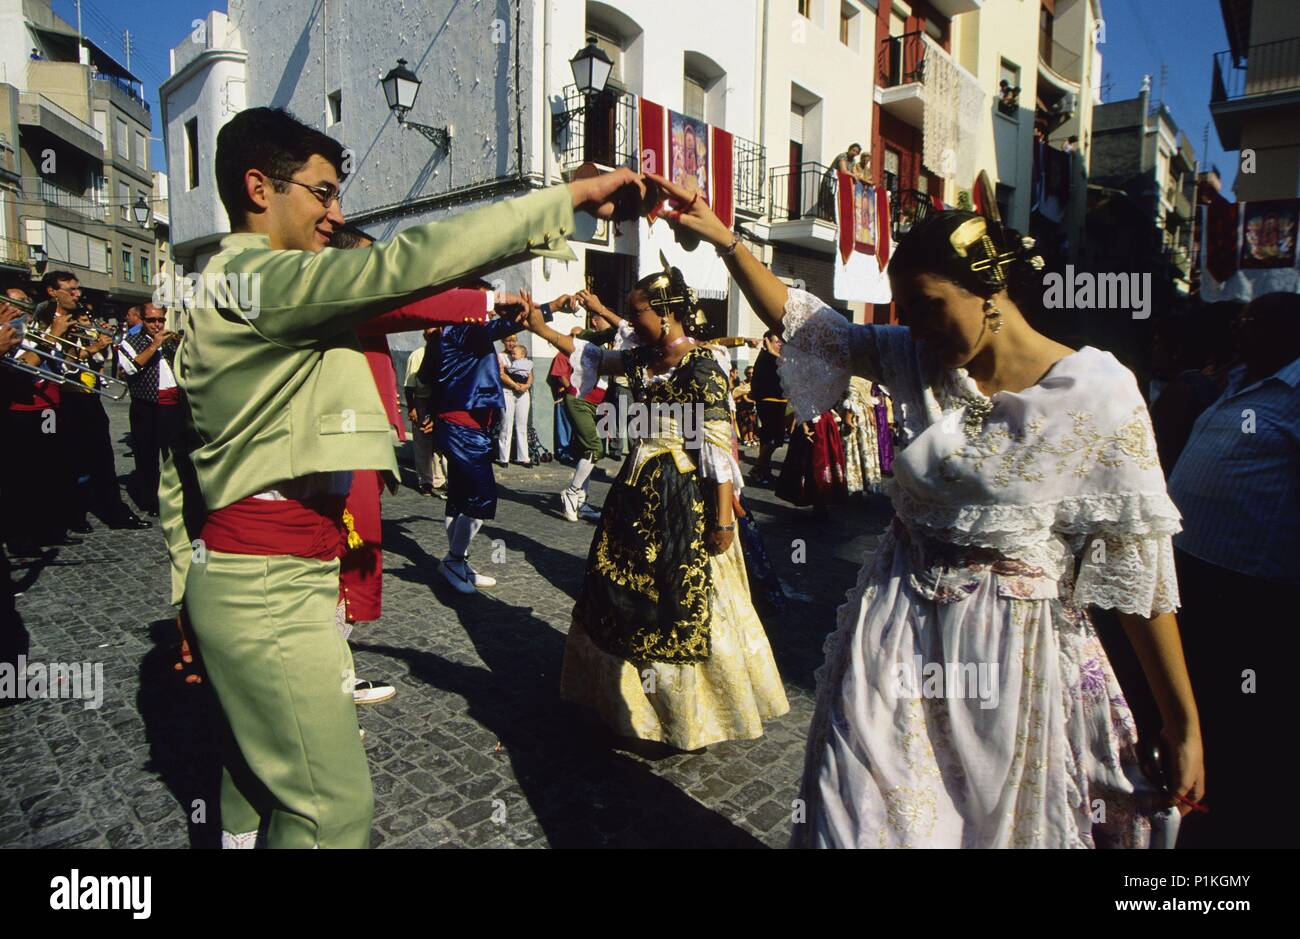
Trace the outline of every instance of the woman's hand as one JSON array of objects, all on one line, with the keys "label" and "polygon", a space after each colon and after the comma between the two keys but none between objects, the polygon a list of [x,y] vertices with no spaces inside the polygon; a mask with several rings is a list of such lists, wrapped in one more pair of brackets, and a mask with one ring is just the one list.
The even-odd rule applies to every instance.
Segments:
[{"label": "woman's hand", "polygon": [[615,213],[614,196],[625,186],[635,186],[638,191],[637,200],[638,204],[644,199],[645,191],[643,176],[627,168],[621,168],[611,172],[598,175],[590,178],[573,181],[567,184],[572,195],[574,209],[586,212],[598,218],[611,219]]},{"label": "woman's hand", "polygon": [[720,530],[711,527],[706,531],[704,539],[706,548],[711,555],[719,555],[730,549],[734,536],[734,530]]},{"label": "woman's hand", "polygon": [[657,183],[670,200],[671,210],[662,214],[674,229],[683,228],[693,233],[716,247],[724,248],[730,245],[734,237],[732,231],[720,221],[707,202],[699,198],[699,193],[686,190],[663,177],[652,173],[645,176]]},{"label": "woman's hand", "polygon": [[1167,756],[1167,782],[1175,798],[1175,803],[1183,816],[1194,810],[1190,803],[1200,803],[1205,795],[1205,777],[1202,741],[1197,727],[1178,731],[1165,727],[1160,734]]}]

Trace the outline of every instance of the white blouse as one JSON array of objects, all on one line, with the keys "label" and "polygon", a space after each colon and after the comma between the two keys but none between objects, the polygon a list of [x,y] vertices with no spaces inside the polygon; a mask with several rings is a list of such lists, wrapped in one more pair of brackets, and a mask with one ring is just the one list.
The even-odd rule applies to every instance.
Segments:
[{"label": "white blouse", "polygon": [[[610,350],[581,339],[574,338],[574,351],[570,358],[572,369],[570,381],[580,397],[590,392],[602,376],[623,374],[622,349],[634,348],[637,344],[629,329],[621,331],[614,350]],[[744,485],[740,468],[731,449],[704,437],[705,427],[699,427],[701,442],[699,453],[699,466],[704,477],[716,483],[732,482],[734,493],[740,494]],[[648,415],[650,423],[648,437],[662,436],[665,428],[659,424],[657,415],[653,411]],[[646,374],[646,382],[650,384],[668,380],[676,371],[674,367],[660,375]],[[718,352],[710,349],[716,361]],[[728,438],[732,432],[729,426],[727,432]]]},{"label": "white blouse", "polygon": [[[853,325],[808,292],[791,289],[786,308],[779,376],[798,417],[805,420],[838,404],[853,374],[881,382],[893,396],[902,433],[892,478],[883,484],[902,524],[923,537],[947,544],[985,548],[1048,572],[1048,580],[1072,586],[1072,602],[1149,616],[1177,608],[1178,601],[1171,537],[1181,529],[1181,516],[1167,494],[1148,414],[1132,374],[1109,353],[1088,346],[1060,360],[1040,382],[1024,390],[984,396],[964,369],[937,368],[905,327]],[[1027,599],[1057,596],[1050,585]],[[982,422],[976,415],[992,405]]]}]

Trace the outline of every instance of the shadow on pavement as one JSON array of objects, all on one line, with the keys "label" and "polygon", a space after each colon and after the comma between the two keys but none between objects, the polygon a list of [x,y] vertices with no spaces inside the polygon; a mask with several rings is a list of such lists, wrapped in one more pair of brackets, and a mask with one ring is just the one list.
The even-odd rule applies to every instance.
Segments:
[{"label": "shadow on pavement", "polygon": [[[143,768],[158,775],[180,805],[188,824],[190,844],[196,848],[220,848],[221,712],[210,683],[186,684],[183,672],[173,670],[179,659],[178,636],[174,619],[163,619],[148,624],[154,646],[141,660],[137,706],[145,727],[150,757]],[[196,822],[195,800],[202,800],[204,820]]]},{"label": "shadow on pavement", "polygon": [[457,663],[435,654],[384,645],[357,644],[355,648],[407,662],[412,676],[467,700],[469,718],[495,734],[512,765],[514,775],[551,847],[765,847],[759,840],[694,799],[638,761],[613,751],[609,735],[584,723],[582,711],[559,700],[558,687],[565,637],[527,608],[510,605],[481,594],[461,597],[439,582],[433,587],[439,600],[455,612],[486,668]]}]

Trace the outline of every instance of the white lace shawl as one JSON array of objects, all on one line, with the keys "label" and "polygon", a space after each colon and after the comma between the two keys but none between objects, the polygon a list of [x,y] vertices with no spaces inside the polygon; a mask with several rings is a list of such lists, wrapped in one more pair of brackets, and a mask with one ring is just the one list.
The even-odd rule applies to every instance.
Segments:
[{"label": "white lace shawl", "polygon": [[1006,556],[1049,567],[1079,561],[1073,601],[1148,616],[1178,607],[1178,591],[1173,565],[1172,535],[1181,530],[1180,515],[1167,494],[1146,407],[1132,375],[1111,354],[1087,347],[1060,361],[1040,383],[1019,393],[1002,392],[993,396],[994,409],[979,430],[966,424],[968,403],[988,401],[963,369],[943,370],[927,366],[925,355],[904,327],[854,325],[810,294],[792,289],[787,302],[779,376],[799,419],[807,419],[838,403],[853,374],[881,382],[893,395],[903,436],[894,463],[894,478],[884,485],[902,522],[946,542],[995,548]]}]

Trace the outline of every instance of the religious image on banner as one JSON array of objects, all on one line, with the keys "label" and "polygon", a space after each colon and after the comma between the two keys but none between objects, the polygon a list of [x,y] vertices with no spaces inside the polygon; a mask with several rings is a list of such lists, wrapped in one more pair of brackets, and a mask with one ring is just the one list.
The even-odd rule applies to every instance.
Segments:
[{"label": "religious image on banner", "polygon": [[1244,218],[1242,227],[1241,268],[1286,268],[1296,266],[1296,241],[1297,227],[1300,222],[1300,199],[1250,202],[1243,205]]},{"label": "religious image on banner", "polygon": [[854,230],[855,249],[869,254],[875,254],[877,213],[877,202],[874,187],[859,181],[854,181],[854,196],[853,200],[855,225]]},{"label": "religious image on banner", "polygon": [[690,191],[698,191],[707,202],[709,194],[708,175],[709,136],[707,124],[670,110],[670,157],[669,178],[676,184]]}]

